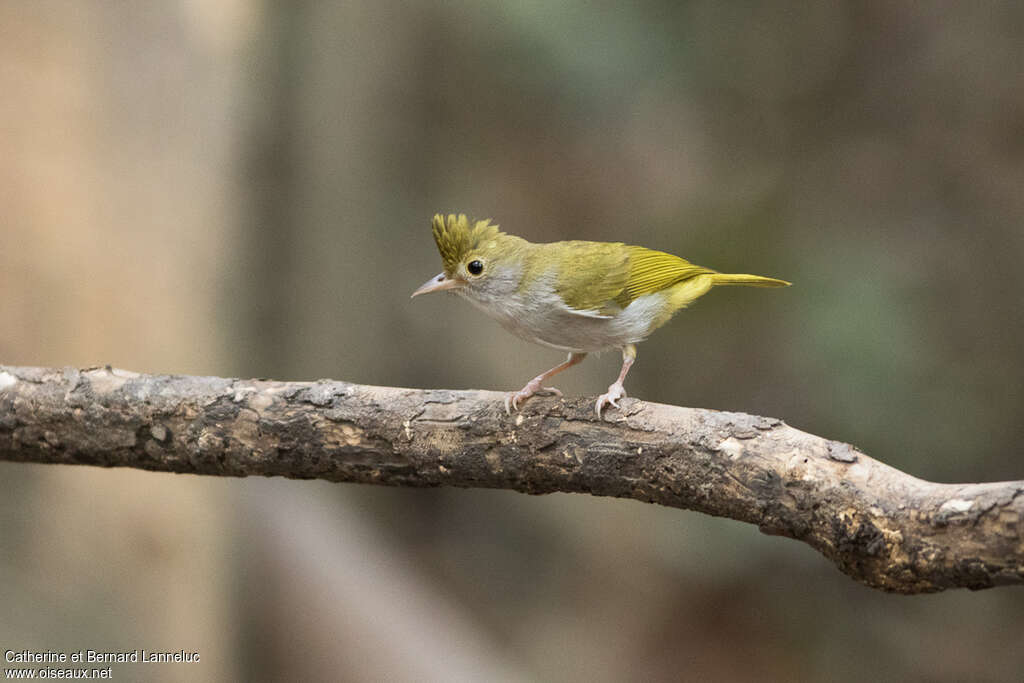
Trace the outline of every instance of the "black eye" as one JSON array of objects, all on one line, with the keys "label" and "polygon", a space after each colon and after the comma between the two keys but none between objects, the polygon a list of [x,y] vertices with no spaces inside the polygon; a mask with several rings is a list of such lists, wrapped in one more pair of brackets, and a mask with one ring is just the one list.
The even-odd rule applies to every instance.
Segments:
[{"label": "black eye", "polygon": [[483,272],[484,268],[484,264],[479,260],[474,260],[467,264],[467,269],[469,273],[475,276],[479,275]]}]

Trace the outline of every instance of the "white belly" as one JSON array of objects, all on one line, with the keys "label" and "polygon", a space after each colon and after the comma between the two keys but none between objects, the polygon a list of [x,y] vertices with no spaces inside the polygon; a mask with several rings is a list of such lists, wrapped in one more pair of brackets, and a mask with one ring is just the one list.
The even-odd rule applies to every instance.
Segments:
[{"label": "white belly", "polygon": [[495,319],[507,330],[526,340],[566,351],[589,352],[621,347],[627,344],[643,341],[650,332],[665,304],[665,292],[658,292],[640,297],[625,308],[610,316],[601,316],[594,313],[577,311],[568,307],[555,292],[539,292],[528,298],[516,296],[506,298],[498,306],[492,300],[485,304],[467,297],[482,310]]}]

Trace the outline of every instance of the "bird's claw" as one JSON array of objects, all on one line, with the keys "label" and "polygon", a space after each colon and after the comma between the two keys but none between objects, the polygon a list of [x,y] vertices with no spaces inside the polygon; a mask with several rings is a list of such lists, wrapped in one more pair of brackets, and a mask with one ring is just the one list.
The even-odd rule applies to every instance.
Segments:
[{"label": "bird's claw", "polygon": [[505,395],[504,403],[506,414],[511,415],[511,411],[519,411],[519,404],[536,394],[544,394],[559,397],[563,395],[561,391],[554,387],[542,387],[532,381],[521,390]]},{"label": "bird's claw", "polygon": [[595,408],[598,417],[601,418],[602,409],[607,405],[619,408],[618,400],[626,397],[625,389],[621,383],[616,383],[609,386],[608,392],[598,397]]}]

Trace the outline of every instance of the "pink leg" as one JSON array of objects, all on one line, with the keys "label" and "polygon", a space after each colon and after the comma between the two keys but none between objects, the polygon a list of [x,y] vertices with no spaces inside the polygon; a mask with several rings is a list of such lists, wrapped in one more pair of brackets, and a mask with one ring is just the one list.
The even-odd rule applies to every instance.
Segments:
[{"label": "pink leg", "polygon": [[608,388],[608,392],[600,396],[597,400],[595,409],[600,419],[602,409],[606,404],[618,408],[617,400],[626,397],[626,394],[623,383],[626,376],[629,370],[636,359],[637,353],[635,345],[630,344],[623,347],[622,351],[623,363],[618,379]]},{"label": "pink leg", "polygon": [[520,390],[505,397],[505,408],[508,415],[513,410],[519,410],[519,404],[535,394],[543,391],[558,396],[562,395],[560,391],[553,387],[542,387],[543,383],[553,376],[581,362],[585,357],[587,353],[570,353],[566,361],[535,377]]}]

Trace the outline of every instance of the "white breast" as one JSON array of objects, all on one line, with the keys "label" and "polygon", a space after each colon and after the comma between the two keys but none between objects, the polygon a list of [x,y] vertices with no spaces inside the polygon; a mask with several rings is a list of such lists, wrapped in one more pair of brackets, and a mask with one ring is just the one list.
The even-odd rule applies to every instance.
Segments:
[{"label": "white breast", "polygon": [[640,342],[647,336],[664,305],[665,293],[658,292],[640,297],[612,315],[604,315],[596,311],[581,311],[569,308],[552,287],[553,277],[541,277],[526,293],[504,293],[499,296],[464,295],[476,306],[499,322],[504,328],[526,340],[567,351],[588,352],[620,347],[630,343]]}]

